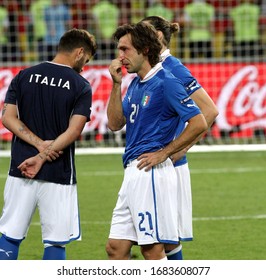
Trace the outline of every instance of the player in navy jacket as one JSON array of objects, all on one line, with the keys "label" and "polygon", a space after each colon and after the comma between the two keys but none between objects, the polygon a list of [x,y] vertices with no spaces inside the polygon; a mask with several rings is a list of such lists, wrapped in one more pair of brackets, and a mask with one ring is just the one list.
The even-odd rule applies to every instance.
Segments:
[{"label": "player in navy jacket", "polygon": [[35,208],[39,208],[42,231],[42,237],[45,249],[43,259],[65,259],[65,245],[80,237],[80,228],[77,195],[77,183],[74,157],[75,153],[75,141],[80,135],[85,125],[90,119],[92,96],[92,91],[89,82],[80,75],[83,67],[96,52],[96,43],[94,38],[87,30],[73,29],[65,33],[60,40],[57,53],[52,61],[43,62],[37,65],[23,70],[12,80],[6,95],[2,120],[4,126],[13,133],[10,168],[5,187],[5,194],[3,211],[0,220],[0,231],[2,235],[0,239],[0,259],[17,259],[20,243],[26,236]]}]

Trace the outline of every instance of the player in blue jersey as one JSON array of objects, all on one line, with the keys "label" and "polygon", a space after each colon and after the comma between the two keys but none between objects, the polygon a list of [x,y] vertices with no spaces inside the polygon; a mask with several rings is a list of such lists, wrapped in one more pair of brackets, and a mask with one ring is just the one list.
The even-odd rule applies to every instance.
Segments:
[{"label": "player in blue jersey", "polygon": [[[150,16],[143,19],[142,21],[152,24],[156,29],[162,45],[161,53],[162,63],[163,67],[171,72],[175,76],[181,80],[185,87],[187,93],[199,107],[205,118],[209,129],[218,115],[218,111],[213,101],[207,93],[192,75],[188,68],[183,65],[180,60],[170,54],[169,45],[172,34],[179,31],[179,27],[178,23],[172,23],[159,16]],[[171,156],[176,169],[178,184],[178,200],[179,222],[179,235],[180,241],[190,241],[193,239],[192,222],[192,200],[190,175],[186,153],[190,147],[191,147],[202,137],[203,133],[187,147],[178,153]],[[168,245],[166,247],[168,259],[182,259],[182,245]],[[178,136],[182,131],[182,126],[179,126],[175,136]]]},{"label": "player in blue jersey", "polygon": [[66,259],[65,245],[74,240],[80,238],[80,228],[77,193],[77,186],[74,156],[75,141],[80,135],[85,125],[90,119],[92,96],[90,83],[79,74],[84,66],[95,53],[97,48],[95,38],[87,30],[73,29],[65,33],[60,40],[57,53],[51,62],[44,62],[23,70],[12,80],[6,95],[2,119],[3,125],[13,133],[10,168],[4,191],[4,203],[2,215],[0,219],[0,231],[2,235],[0,239],[0,260],[17,260],[20,244],[26,236],[33,215],[37,206],[39,210],[44,248],[43,260],[61,260]]},{"label": "player in blue jersey", "polygon": [[[206,130],[207,124],[199,109],[188,96],[180,80],[176,78],[168,71],[163,68],[160,62],[160,55],[161,45],[155,29],[150,24],[142,23],[134,25],[124,25],[119,27],[114,34],[114,38],[118,43],[118,58],[113,60],[109,68],[113,81],[112,89],[107,109],[108,125],[112,131],[121,130],[126,124],[126,145],[123,157],[123,164],[125,169],[124,178],[113,213],[109,237],[106,248],[109,259],[129,259],[131,247],[135,244],[140,245],[142,254],[146,260],[155,260],[166,259],[164,244],[179,244],[178,223],[176,173],[170,157],[175,153],[183,149],[204,131]],[[121,96],[122,67],[125,67],[128,73],[136,73],[137,75],[131,83],[123,100]],[[182,133],[173,141],[178,126],[188,123]]]}]

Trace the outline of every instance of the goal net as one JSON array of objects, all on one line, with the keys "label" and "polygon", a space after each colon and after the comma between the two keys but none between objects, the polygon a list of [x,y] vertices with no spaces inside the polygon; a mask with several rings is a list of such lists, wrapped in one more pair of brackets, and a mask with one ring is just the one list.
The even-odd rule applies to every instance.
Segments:
[{"label": "goal net", "polygon": [[[180,1],[171,0],[129,1],[125,0],[103,1],[88,1],[84,0],[60,1],[48,0],[36,1],[30,0],[20,1],[0,0],[0,150],[9,149],[12,135],[1,123],[1,115],[3,108],[6,91],[12,79],[20,70],[45,60],[49,60],[54,56],[58,39],[65,30],[73,27],[86,29],[95,35],[99,46],[98,52],[91,62],[84,68],[82,74],[91,84],[93,91],[93,99],[91,120],[86,126],[77,144],[79,148],[102,147],[123,147],[125,143],[125,129],[116,133],[111,132],[107,127],[106,109],[112,84],[108,68],[110,62],[116,55],[116,47],[112,41],[112,34],[117,26],[126,23],[137,22],[148,15],[160,15],[172,22],[178,22],[180,26],[180,32],[172,36],[170,47],[172,55],[178,57],[197,79],[217,105],[219,114],[212,127],[198,145],[266,144],[266,54],[262,47],[266,41],[266,1],[229,0],[223,1],[184,0]],[[134,75],[125,73],[122,86],[123,96]]]}]

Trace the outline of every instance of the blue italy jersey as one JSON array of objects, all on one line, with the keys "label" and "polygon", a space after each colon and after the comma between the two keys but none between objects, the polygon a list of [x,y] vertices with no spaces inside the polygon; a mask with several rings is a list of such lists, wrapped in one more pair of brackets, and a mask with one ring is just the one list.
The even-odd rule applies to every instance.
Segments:
[{"label": "blue italy jersey", "polygon": [[[162,57],[163,63],[163,67],[168,70],[176,77],[181,80],[183,84],[188,95],[192,94],[197,90],[201,88],[201,86],[198,82],[195,77],[193,77],[191,73],[188,69],[188,68],[183,65],[180,60],[175,57],[171,55],[169,49],[167,49],[167,50],[163,52]],[[178,166],[185,164],[186,162],[187,164],[187,158],[185,155],[183,158],[179,160],[173,165]],[[178,137],[182,131],[183,131],[182,126],[179,126],[177,131],[176,132],[176,137]]]},{"label": "blue italy jersey", "polygon": [[[45,62],[23,70],[14,78],[9,87],[6,96],[5,103],[17,104],[19,117],[22,122],[35,134],[44,140],[54,140],[68,128],[70,117],[75,114],[86,116],[89,122],[90,117],[92,98],[92,94],[91,87],[88,81],[70,67],[49,62]],[[35,178],[38,179],[61,184],[72,184],[76,183],[76,175],[74,161],[74,143],[66,148],[61,156],[53,162],[46,162]],[[20,172],[17,167],[21,162],[30,157],[34,156],[38,153],[37,149],[18,138],[14,136],[12,140],[11,163],[9,174],[16,177],[22,177]]]},{"label": "blue italy jersey", "polygon": [[123,156],[124,167],[130,161],[135,159],[143,153],[156,151],[168,145],[174,138],[179,125],[184,129],[184,124],[193,117],[201,112],[187,94],[181,81],[173,76],[170,72],[162,68],[161,63],[158,63],[146,76],[142,81],[139,77],[135,77],[128,88],[125,98],[123,100],[123,111],[126,118],[126,143],[125,152]]}]

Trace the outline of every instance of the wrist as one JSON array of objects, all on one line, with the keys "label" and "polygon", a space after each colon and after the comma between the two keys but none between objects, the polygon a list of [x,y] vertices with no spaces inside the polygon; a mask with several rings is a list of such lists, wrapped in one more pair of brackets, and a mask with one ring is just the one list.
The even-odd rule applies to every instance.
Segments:
[{"label": "wrist", "polygon": [[47,161],[46,160],[46,154],[43,152],[41,152],[37,155],[39,159],[43,162]]},{"label": "wrist", "polygon": [[44,141],[42,140],[38,140],[36,143],[35,147],[39,152],[40,154],[44,149]]},{"label": "wrist", "polygon": [[120,88],[122,83],[122,81],[120,81],[114,80],[113,83],[113,87],[116,88]]}]

